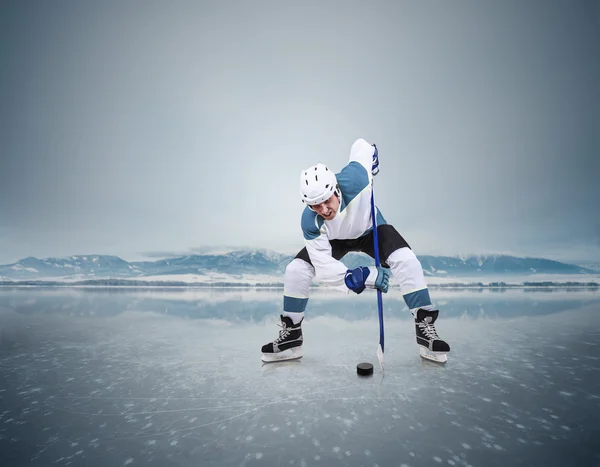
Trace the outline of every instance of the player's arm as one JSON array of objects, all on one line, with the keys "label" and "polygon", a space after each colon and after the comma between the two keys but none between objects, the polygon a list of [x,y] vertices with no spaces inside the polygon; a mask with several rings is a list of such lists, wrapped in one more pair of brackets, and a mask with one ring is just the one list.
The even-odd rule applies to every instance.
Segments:
[{"label": "player's arm", "polygon": [[331,245],[325,233],[320,230],[323,224],[322,218],[312,211],[307,208],[304,212],[302,218],[302,230],[308,254],[315,269],[316,280],[332,287],[344,286],[344,278],[348,268],[340,261],[333,258]]},{"label": "player's arm", "polygon": [[335,287],[341,287],[345,285],[345,276],[348,269],[342,262],[333,258],[330,243],[325,235],[321,235],[314,239],[305,241],[306,246],[309,256],[314,267],[317,281],[321,282],[328,286]]},{"label": "player's arm", "polygon": [[388,269],[380,267],[359,267],[349,271],[346,265],[332,256],[332,248],[328,238],[321,230],[319,224],[320,217],[312,215],[311,211],[305,211],[303,218],[303,233],[308,254],[315,269],[316,280],[346,293],[352,291],[359,294],[366,288],[376,288],[386,293],[388,289],[390,273]]},{"label": "player's arm", "polygon": [[372,144],[361,138],[359,138],[352,145],[350,153],[349,162],[358,162],[364,167],[368,174],[370,183],[372,176],[376,175],[379,171],[379,166],[378,151],[376,145]]}]

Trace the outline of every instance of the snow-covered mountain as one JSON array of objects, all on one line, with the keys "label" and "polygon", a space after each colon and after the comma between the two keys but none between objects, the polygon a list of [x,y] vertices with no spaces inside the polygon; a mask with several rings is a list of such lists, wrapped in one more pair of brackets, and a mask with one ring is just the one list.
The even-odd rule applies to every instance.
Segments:
[{"label": "snow-covered mountain", "polygon": [[488,255],[484,256],[478,255],[463,257],[429,256],[418,256],[426,275],[435,276],[446,275],[452,277],[482,275],[486,276],[493,275],[521,275],[544,274],[588,274],[594,272],[579,266],[541,258],[522,258],[505,255]]},{"label": "snow-covered mountain", "polygon": [[588,263],[578,263],[578,267],[579,266],[585,269],[590,270],[597,272],[600,272],[600,262],[590,262]]},{"label": "snow-covered mountain", "polygon": [[[252,277],[261,277],[261,280],[281,282],[287,265],[294,257],[265,249],[246,249],[221,253],[187,255],[153,261],[128,262],[116,256],[94,255],[80,255],[61,258],[48,258],[40,259],[32,257],[25,258],[12,264],[0,265],[0,277],[12,280],[76,280],[112,278],[117,279],[133,279],[174,280],[192,276],[201,282],[227,281],[240,282]],[[596,271],[576,265],[538,258],[521,258],[504,255],[470,256],[466,257],[437,256],[419,256],[425,274],[430,277],[484,277],[508,275],[513,276],[522,276],[546,274],[557,274],[565,275],[590,274]],[[374,260],[362,253],[350,253],[341,260],[350,268],[373,265]]]},{"label": "snow-covered mountain", "polygon": [[47,278],[71,277],[76,278],[101,277],[134,277],[144,274],[136,266],[116,256],[102,255],[80,255],[68,257],[39,259],[34,257],[28,257],[11,264],[0,266],[0,275],[14,280],[31,280]]},{"label": "snow-covered mountain", "polygon": [[130,264],[143,271],[147,275],[160,275],[201,274],[212,272],[231,274],[268,274],[279,275],[283,273],[286,265],[292,257],[266,250],[252,249],[254,250],[241,250],[220,254],[189,255],[154,261],[136,262]]}]

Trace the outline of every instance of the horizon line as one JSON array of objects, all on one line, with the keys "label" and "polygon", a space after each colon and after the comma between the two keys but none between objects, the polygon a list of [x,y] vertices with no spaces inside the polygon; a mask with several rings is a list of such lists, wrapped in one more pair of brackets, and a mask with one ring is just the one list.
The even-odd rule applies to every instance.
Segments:
[{"label": "horizon line", "polygon": [[[22,257],[14,262],[0,264],[0,266],[5,266],[18,263],[21,261],[31,258],[39,260],[65,259],[91,257],[112,257],[117,258],[129,263],[142,262],[154,262],[167,259],[179,258],[189,256],[212,256],[225,255],[230,253],[247,251],[248,252],[255,251],[270,252],[282,255],[294,256],[297,253],[291,253],[281,250],[288,250],[287,248],[283,249],[274,249],[262,247],[220,247],[200,247],[192,249],[194,250],[202,250],[206,249],[208,251],[169,252],[165,251],[145,252],[141,252],[136,254],[149,259],[139,260],[129,260],[125,259],[125,255],[92,253],[80,254],[79,253],[57,256],[34,256],[30,255]],[[419,254],[415,253],[417,257],[442,257],[455,258],[463,260],[468,258],[479,257],[510,257],[522,259],[536,259],[540,260],[553,261],[566,264],[591,264],[600,262],[599,260],[559,260],[548,257],[532,255],[511,253],[471,253],[437,254],[427,253]],[[350,252],[348,253],[362,254],[367,255],[363,252]]]}]

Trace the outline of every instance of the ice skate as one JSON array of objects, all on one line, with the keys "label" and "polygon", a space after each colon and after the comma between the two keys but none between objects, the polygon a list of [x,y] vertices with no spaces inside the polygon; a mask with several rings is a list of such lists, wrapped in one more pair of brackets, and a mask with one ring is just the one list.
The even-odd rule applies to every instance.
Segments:
[{"label": "ice skate", "polygon": [[274,341],[263,346],[261,350],[263,355],[260,359],[264,362],[273,362],[300,359],[302,356],[302,349],[303,339],[301,326],[303,318],[298,324],[294,325],[292,319],[289,317],[281,315],[281,329],[279,332],[279,337]]},{"label": "ice skate", "polygon": [[415,317],[416,339],[419,346],[420,356],[425,359],[444,364],[447,360],[447,354],[450,350],[449,345],[438,336],[434,324],[439,314],[438,310],[429,311],[422,309],[418,309]]}]

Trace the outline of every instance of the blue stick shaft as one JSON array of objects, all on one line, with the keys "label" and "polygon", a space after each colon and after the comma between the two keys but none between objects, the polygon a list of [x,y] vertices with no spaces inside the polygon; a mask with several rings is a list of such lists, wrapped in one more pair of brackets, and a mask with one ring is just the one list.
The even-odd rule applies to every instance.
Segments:
[{"label": "blue stick shaft", "polygon": [[[380,260],[378,240],[377,224],[376,219],[374,197],[373,183],[372,183],[371,206],[372,228],[373,228],[374,244],[375,262],[377,267],[381,266],[380,265]],[[382,292],[377,289],[378,309],[380,332],[380,345],[383,352],[384,350],[384,328],[383,317],[382,296]]]}]

